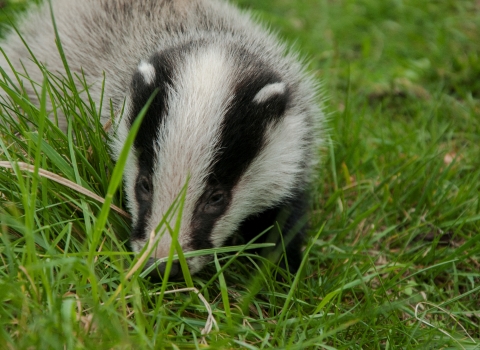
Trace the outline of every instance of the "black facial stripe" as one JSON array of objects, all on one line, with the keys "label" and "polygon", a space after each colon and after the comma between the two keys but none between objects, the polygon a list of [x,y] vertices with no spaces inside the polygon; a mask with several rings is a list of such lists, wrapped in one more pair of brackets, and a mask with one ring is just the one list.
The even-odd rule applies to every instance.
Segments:
[{"label": "black facial stripe", "polygon": [[167,109],[168,89],[172,84],[174,70],[171,56],[172,52],[168,51],[153,55],[150,59],[148,63],[154,67],[155,72],[155,76],[154,80],[151,84],[147,84],[142,73],[137,70],[134,74],[131,85],[131,97],[132,105],[130,117],[128,121],[131,126],[144,106],[157,88],[158,91],[147,112],[134,142],[134,146],[138,153],[140,167],[152,173],[155,160],[154,146],[158,130],[164,119]]},{"label": "black facial stripe", "polygon": [[[146,227],[151,215],[151,201],[142,190],[140,181],[142,177],[146,177],[151,180],[156,160],[156,156],[154,147],[159,129],[164,120],[167,110],[168,87],[172,85],[174,71],[171,56],[173,52],[167,51],[153,55],[148,62],[154,67],[155,75],[153,82],[149,84],[145,81],[143,74],[137,70],[133,76],[130,88],[131,99],[132,103],[130,116],[127,121],[130,127],[133,123],[142,109],[146,104],[148,100],[157,89],[159,89],[147,112],[142,122],[134,143],[134,147],[137,153],[139,173],[135,183],[135,198],[138,209],[136,222],[132,230],[132,239],[145,239],[147,234]],[[151,189],[153,192],[153,183]]]},{"label": "black facial stripe", "polygon": [[191,226],[193,234],[189,243],[191,248],[194,250],[213,248],[213,244],[211,240],[211,232],[218,218],[222,216],[227,211],[231,198],[230,192],[224,191],[224,204],[221,209],[214,213],[210,213],[204,210],[205,205],[207,205],[210,197],[215,190],[207,189],[197,202],[193,215]]},{"label": "black facial stripe", "polygon": [[193,218],[191,225],[192,231],[194,233],[190,239],[189,244],[190,248],[194,250],[208,249],[213,248],[213,243],[212,243],[210,235],[217,218],[217,216],[213,216],[197,215],[200,213],[194,213]]},{"label": "black facial stripe", "polygon": [[275,95],[265,101],[258,103],[253,101],[258,92],[267,85],[281,82],[280,78],[273,72],[265,68],[253,67],[246,67],[246,77],[240,81],[234,92],[235,96],[230,105],[224,119],[221,129],[221,135],[219,145],[221,152],[212,165],[212,174],[209,179],[210,185],[218,182],[227,188],[233,188],[241,176],[261,150],[264,144],[264,138],[267,126],[282,119],[288,102],[288,90],[283,94]]},{"label": "black facial stripe", "polygon": [[147,236],[146,227],[151,216],[151,195],[146,194],[142,188],[141,177],[151,178],[151,174],[144,169],[140,168],[135,184],[134,192],[138,210],[137,213],[137,219],[132,229],[131,236],[131,240],[140,239],[145,239]]},{"label": "black facial stripe", "polygon": [[131,240],[140,239],[145,239],[147,236],[146,227],[150,218],[151,214],[151,207],[150,203],[139,203],[138,208],[138,215],[137,220],[131,231]]}]

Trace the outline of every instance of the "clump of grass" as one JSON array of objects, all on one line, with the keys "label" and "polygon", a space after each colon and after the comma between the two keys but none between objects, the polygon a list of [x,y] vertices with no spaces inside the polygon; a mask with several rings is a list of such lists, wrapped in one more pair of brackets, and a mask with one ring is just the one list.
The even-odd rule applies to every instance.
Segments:
[{"label": "clump of grass", "polygon": [[[249,6],[312,57],[310,69],[322,79],[329,98],[326,105],[330,115],[330,134],[313,197],[310,225],[311,236],[300,273],[290,277],[267,260],[242,247],[189,254],[213,253],[214,258],[205,271],[184,281],[154,285],[142,277],[140,255],[135,257],[128,250],[129,219],[75,190],[38,175],[43,168],[105,198],[113,195],[122,167],[110,160],[106,134],[99,122],[99,106],[78,96],[83,77],[59,78],[45,70],[44,82],[31,82],[24,76],[23,84],[34,84],[40,104],[32,104],[22,90],[4,80],[0,86],[10,97],[1,101],[0,162],[32,164],[34,172],[26,172],[17,167],[0,169],[0,348],[90,349],[173,348],[270,348],[306,349],[479,348],[480,338],[480,163],[478,149],[480,130],[478,80],[480,46],[475,38],[480,28],[480,7],[473,2],[359,1],[239,1],[242,6]],[[66,115],[70,122],[67,133],[60,131],[50,119],[56,115]],[[112,198],[113,203],[121,207],[123,196],[121,187]],[[50,100],[55,112],[47,110]]]}]

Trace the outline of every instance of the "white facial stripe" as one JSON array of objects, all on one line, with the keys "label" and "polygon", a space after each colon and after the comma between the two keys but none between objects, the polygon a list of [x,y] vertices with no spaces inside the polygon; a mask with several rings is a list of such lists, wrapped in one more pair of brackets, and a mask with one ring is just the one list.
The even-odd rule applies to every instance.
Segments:
[{"label": "white facial stripe", "polygon": [[[197,201],[202,194],[209,174],[209,167],[216,154],[216,145],[220,137],[220,126],[233,93],[233,73],[234,69],[222,50],[209,48],[208,50],[195,53],[186,58],[184,66],[177,70],[179,75],[174,77],[175,90],[170,90],[168,94],[168,114],[165,118],[165,122],[159,131],[159,139],[156,147],[158,163],[155,165],[153,181],[155,190],[152,200],[152,207],[151,218],[147,230],[154,229],[186,183],[188,176],[189,184],[183,212],[181,229],[178,239],[180,244],[183,248],[187,248],[191,237],[190,224]],[[158,258],[167,256],[170,248],[171,238],[168,233],[161,237],[154,256]],[[176,218],[176,214],[170,223],[173,228]]]},{"label": "white facial stripe", "polygon": [[302,115],[288,114],[277,125],[269,127],[266,131],[266,140],[265,145],[260,153],[254,160],[233,190],[231,204],[226,214],[216,223],[211,236],[213,244],[217,247],[223,245],[228,234],[236,230],[239,223],[248,216],[262,211],[277,204],[288,197],[293,189],[299,188],[299,175],[303,173],[300,161],[305,158],[304,154],[308,145],[301,141],[306,132],[306,124]]},{"label": "white facial stripe", "polygon": [[138,67],[139,72],[141,73],[145,81],[145,83],[149,85],[153,83],[155,79],[155,68],[150,63],[143,61],[142,60]]},{"label": "white facial stripe", "polygon": [[253,102],[257,103],[261,103],[266,101],[272,97],[272,96],[284,94],[286,90],[286,86],[285,83],[281,82],[277,83],[269,84],[262,88],[256,95],[253,100]]}]

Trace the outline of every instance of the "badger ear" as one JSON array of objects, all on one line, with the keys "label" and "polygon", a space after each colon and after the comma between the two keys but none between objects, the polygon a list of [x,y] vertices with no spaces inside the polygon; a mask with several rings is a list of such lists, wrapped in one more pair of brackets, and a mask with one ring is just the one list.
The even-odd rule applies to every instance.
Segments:
[{"label": "badger ear", "polygon": [[155,80],[155,76],[156,74],[154,66],[150,63],[149,62],[141,61],[139,65],[138,66],[138,70],[139,72],[142,76],[146,84],[149,85],[153,84]]},{"label": "badger ear", "polygon": [[260,104],[265,102],[275,97],[282,96],[280,95],[285,95],[286,91],[286,87],[285,83],[281,82],[276,82],[278,83],[273,83],[265,85],[255,96],[253,100],[253,102]]},{"label": "badger ear", "polygon": [[265,85],[254,97],[253,102],[259,106],[272,117],[278,117],[282,115],[285,111],[288,99],[288,90],[286,84],[282,82],[278,82]]}]

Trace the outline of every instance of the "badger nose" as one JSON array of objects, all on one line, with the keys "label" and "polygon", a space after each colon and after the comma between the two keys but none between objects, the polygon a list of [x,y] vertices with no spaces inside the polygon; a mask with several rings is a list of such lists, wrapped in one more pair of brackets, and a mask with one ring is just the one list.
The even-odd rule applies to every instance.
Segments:
[{"label": "badger nose", "polygon": [[[167,262],[162,262],[155,267],[149,274],[150,280],[155,283],[163,281],[164,274],[166,269]],[[180,277],[180,265],[178,261],[174,261],[172,264],[169,275],[169,280],[178,280]],[[149,267],[155,263],[156,259],[150,257],[145,267],[145,269]]]}]

